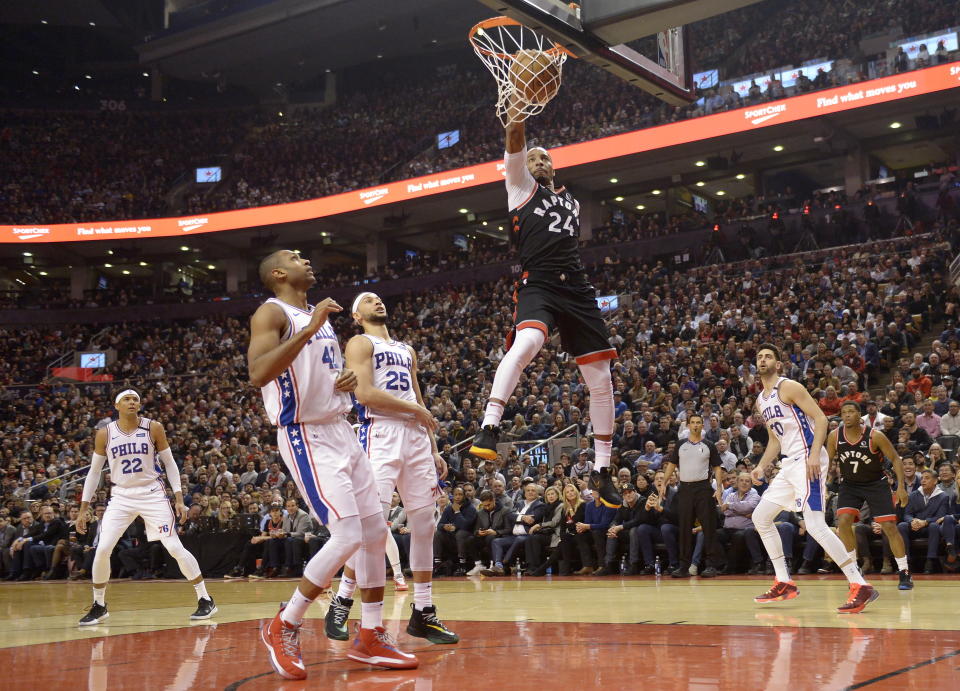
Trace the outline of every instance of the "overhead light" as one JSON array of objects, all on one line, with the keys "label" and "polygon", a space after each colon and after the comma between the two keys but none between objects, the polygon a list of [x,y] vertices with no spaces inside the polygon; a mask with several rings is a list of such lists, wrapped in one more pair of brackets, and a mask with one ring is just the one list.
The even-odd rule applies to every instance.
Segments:
[{"label": "overhead light", "polygon": [[323,231],[319,233],[321,237],[328,237],[330,233]]},{"label": "overhead light", "polygon": [[706,162],[702,160],[699,160],[695,162],[695,165],[698,167],[702,167],[706,165]]},{"label": "overhead light", "polygon": [[697,187],[702,187],[706,184],[702,181],[698,181],[696,184]]},{"label": "overhead light", "polygon": [[773,150],[776,152],[780,152],[784,150],[784,147],[781,145],[777,145],[773,147]]},{"label": "overhead light", "polygon": [[150,77],[149,72],[144,71],[143,73],[142,71],[142,76],[145,77]]},{"label": "overhead light", "polygon": [[498,229],[499,231],[503,231],[504,230],[504,226],[500,225],[499,224]]},{"label": "overhead light", "polygon": [[278,111],[278,115],[279,117],[283,117],[283,115],[284,115],[282,111]]},{"label": "overhead light", "polygon": [[325,73],[329,74],[330,73],[333,71],[329,68],[327,68],[326,70],[325,68]]},{"label": "overhead light", "polygon": [[34,255],[30,252],[24,252],[21,254],[25,257],[31,257]]},{"label": "overhead light", "polygon": [[657,189],[655,189],[650,192],[654,195],[659,195],[661,194],[661,190]]},{"label": "overhead light", "polygon": [[487,221],[483,221],[481,225],[485,227],[488,226],[488,222]]},{"label": "overhead light", "polygon": [[726,191],[720,190],[716,192],[717,197],[718,196],[723,196],[727,193],[724,192]]},{"label": "overhead light", "polygon": [[381,54],[377,54],[377,59],[382,59],[383,55]]},{"label": "overhead light", "polygon": [[123,270],[122,273],[124,275],[130,275],[130,271],[128,270]]},{"label": "overhead light", "polygon": [[92,21],[91,21],[87,23],[90,25],[88,26],[95,27],[96,25],[96,23]]},{"label": "overhead light", "polygon": [[459,211],[459,213],[464,214],[468,213],[468,209],[464,208],[460,208]]},{"label": "overhead light", "polygon": [[216,266],[212,264],[208,264],[207,267],[208,270],[215,270]]},{"label": "overhead light", "polygon": [[609,179],[609,181],[611,184],[615,184],[619,182],[618,178],[614,177],[613,177]]},{"label": "overhead light", "polygon": [[39,75],[39,71],[35,69],[33,71],[32,69],[32,74],[35,75]]},{"label": "overhead light", "polygon": [[148,266],[148,263],[144,261],[140,261],[139,264],[142,267]]},{"label": "overhead light", "polygon": [[111,268],[114,266],[110,263],[105,263],[104,266],[106,268]]},{"label": "overhead light", "polygon": [[48,24],[48,20],[45,19],[41,19],[41,24],[46,25]]},{"label": "overhead light", "polygon": [[113,255],[114,253],[115,252],[111,249],[108,249],[107,252],[108,255]]},{"label": "overhead light", "polygon": [[636,206],[637,211],[638,210],[644,210],[646,205],[640,204]]},{"label": "overhead light", "polygon": [[46,276],[49,274],[45,271],[40,271],[39,274],[41,276]]},{"label": "overhead light", "polygon": [[187,246],[181,246],[180,249],[182,251],[188,251],[191,249]]},{"label": "overhead light", "polygon": [[276,84],[274,84],[278,87],[282,87],[283,86],[283,82],[276,82]]},{"label": "overhead light", "polygon": [[624,197],[620,196],[615,197],[615,199],[616,202],[620,202],[624,201]]},{"label": "overhead light", "polygon": [[438,40],[434,38],[431,42],[433,44],[437,44],[438,42]]},{"label": "overhead light", "polygon": [[74,85],[74,89],[78,91],[80,90],[80,89],[79,85]]},{"label": "overhead light", "polygon": [[199,263],[200,261],[200,259],[199,258],[195,258],[194,261],[195,263]]},{"label": "overhead light", "polygon": [[92,79],[92,76],[90,74],[86,74],[83,76],[87,79]]},{"label": "overhead light", "polygon": [[899,129],[903,125],[899,122],[894,122],[890,123],[889,127],[892,129]]},{"label": "overhead light", "polygon": [[742,174],[737,174],[736,177],[737,180],[741,180],[745,179],[746,176],[745,175],[741,173]]}]

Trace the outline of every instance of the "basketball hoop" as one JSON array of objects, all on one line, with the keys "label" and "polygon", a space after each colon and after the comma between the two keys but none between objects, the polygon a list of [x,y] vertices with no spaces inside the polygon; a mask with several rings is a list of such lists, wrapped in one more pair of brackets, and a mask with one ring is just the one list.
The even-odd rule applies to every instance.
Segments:
[{"label": "basketball hoop", "polygon": [[472,47],[496,80],[498,89],[496,112],[504,126],[524,121],[529,117],[540,113],[551,99],[557,95],[561,81],[562,65],[572,54],[559,44],[508,17],[501,16],[479,22],[470,31],[468,35]]}]

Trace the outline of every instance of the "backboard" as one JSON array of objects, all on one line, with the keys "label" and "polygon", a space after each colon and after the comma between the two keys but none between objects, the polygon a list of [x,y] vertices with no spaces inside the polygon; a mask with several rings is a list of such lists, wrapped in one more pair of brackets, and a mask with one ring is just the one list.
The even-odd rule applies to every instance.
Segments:
[{"label": "backboard", "polygon": [[[688,25],[715,15],[722,14],[754,3],[760,0],[580,0],[579,5],[558,0],[478,0],[498,14],[511,17],[533,30],[544,34],[563,46],[575,56],[598,66],[671,104],[682,105],[696,99],[690,55],[691,40]],[[626,44],[632,40],[657,35],[656,47],[643,51]]]}]

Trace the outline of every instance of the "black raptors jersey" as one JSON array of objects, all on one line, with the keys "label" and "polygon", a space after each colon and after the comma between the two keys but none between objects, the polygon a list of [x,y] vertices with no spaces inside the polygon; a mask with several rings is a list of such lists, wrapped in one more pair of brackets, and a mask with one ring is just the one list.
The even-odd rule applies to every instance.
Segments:
[{"label": "black raptors jersey", "polygon": [[883,454],[872,445],[872,428],[868,427],[861,428],[860,439],[852,443],[845,436],[844,428],[842,424],[838,430],[837,449],[837,457],[843,481],[858,484],[868,484],[884,479],[883,468]]},{"label": "black raptors jersey", "polygon": [[579,253],[579,204],[570,192],[563,188],[555,193],[538,183],[531,197],[519,209],[511,210],[511,243],[517,250],[523,271],[547,271],[571,275],[584,272]]}]

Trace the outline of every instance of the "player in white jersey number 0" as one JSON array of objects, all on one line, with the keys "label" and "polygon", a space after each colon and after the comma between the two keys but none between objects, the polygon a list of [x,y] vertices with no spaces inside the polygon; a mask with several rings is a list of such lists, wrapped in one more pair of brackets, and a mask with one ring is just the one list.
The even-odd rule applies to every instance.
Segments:
[{"label": "player in white jersey number 0", "polygon": [[781,360],[779,348],[771,344],[760,344],[756,356],[757,372],[763,387],[755,402],[769,431],[769,442],[760,461],[752,472],[754,483],[760,484],[766,469],[782,455],[781,469],[764,492],[752,515],[752,519],[775,569],[776,579],[772,588],[754,599],[761,604],[795,598],[800,592],[788,573],[780,537],[773,520],[782,510],[802,512],[808,534],[819,543],[841,569],[851,585],[847,602],[838,608],[840,614],[858,613],[879,596],[877,591],[865,581],[857,566],[856,553],[848,553],[841,540],[827,525],[825,520],[827,453],[823,445],[827,435],[828,423],[826,417],[808,391],[799,383],[781,376]]},{"label": "player in white jersey number 0", "polygon": [[[136,391],[129,389],[117,394],[114,404],[119,413],[118,419],[97,431],[91,465],[83,486],[81,507],[76,526],[79,533],[86,533],[89,504],[97,490],[104,462],[108,462],[112,487],[111,496],[100,525],[92,571],[94,602],[90,610],[78,623],[82,626],[94,625],[109,617],[105,601],[105,588],[110,575],[110,559],[113,549],[128,526],[139,516],[144,519],[148,541],[158,540],[177,561],[183,574],[196,589],[199,606],[190,619],[207,619],[217,612],[217,608],[208,593],[196,558],[184,548],[176,532],[176,523],[186,521],[187,511],[183,498],[180,475],[161,423],[140,416],[141,399]],[[164,470],[175,497],[176,517],[166,495],[166,489],[160,477]]]},{"label": "player in white jersey number 0", "polygon": [[[439,424],[424,404],[417,377],[416,352],[407,344],[392,340],[386,325],[387,311],[381,299],[375,293],[363,292],[354,299],[351,313],[365,333],[353,337],[346,346],[346,364],[357,376],[357,385],[354,393],[358,403],[360,427],[359,439],[370,459],[385,516],[389,513],[394,489],[398,490],[403,503],[411,538],[409,560],[414,580],[414,597],[407,633],[440,644],[457,643],[460,639],[439,620],[432,598],[433,540],[435,503],[440,492],[439,482],[447,475],[446,463],[439,454],[433,433]],[[327,636],[335,640],[347,640],[346,624],[356,585],[352,560],[347,562],[337,595],[333,599],[327,614],[325,628]],[[396,574],[400,567],[398,551],[391,535],[387,547]]]}]

